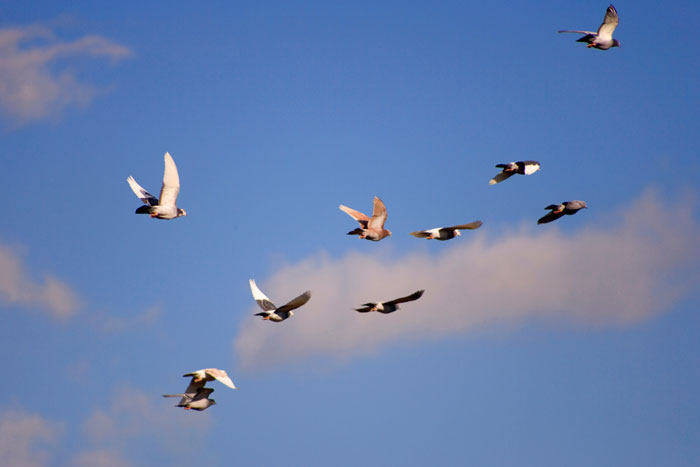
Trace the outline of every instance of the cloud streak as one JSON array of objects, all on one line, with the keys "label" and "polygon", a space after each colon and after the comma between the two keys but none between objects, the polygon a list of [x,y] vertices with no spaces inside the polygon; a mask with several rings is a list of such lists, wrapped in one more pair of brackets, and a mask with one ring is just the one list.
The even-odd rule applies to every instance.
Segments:
[{"label": "cloud streak", "polygon": [[0,455],[3,465],[13,466],[36,467],[48,465],[49,452],[44,448],[48,445],[55,445],[62,431],[60,424],[49,422],[37,414],[30,414],[17,410],[7,410],[0,418]]},{"label": "cloud streak", "polygon": [[20,123],[24,123],[59,114],[68,106],[86,107],[96,95],[96,88],[88,83],[78,81],[74,72],[67,70],[55,71],[56,64],[64,64],[73,57],[105,57],[115,62],[130,55],[129,49],[105,38],[95,35],[88,35],[72,41],[60,41],[50,29],[36,25],[25,27],[10,27],[0,29],[0,109],[6,115]]},{"label": "cloud streak", "polygon": [[66,284],[52,275],[47,275],[43,283],[37,283],[31,279],[19,257],[9,248],[0,244],[0,303],[21,305],[27,307],[37,307],[47,312],[54,317],[60,319],[68,318],[78,312],[82,306],[81,301],[73,290]]},{"label": "cloud streak", "polygon": [[[290,360],[319,355],[342,359],[374,352],[384,344],[399,340],[432,338],[465,333],[487,324],[514,323],[533,317],[552,317],[590,325],[618,325],[637,322],[663,312],[700,283],[699,263],[700,255],[696,242],[700,235],[700,226],[693,216],[695,195],[683,197],[683,202],[663,203],[656,193],[650,191],[609,219],[615,222],[602,227],[590,227],[573,234],[564,234],[555,226],[529,226],[495,239],[484,229],[468,241],[464,238],[445,245],[444,252],[434,257],[424,253],[413,253],[394,259],[375,254],[353,252],[337,260],[322,254],[283,269],[263,283],[273,297],[291,297],[300,290],[313,289],[312,300],[293,318],[277,326],[247,318],[234,342],[235,355],[244,369],[285,363]],[[358,314],[351,309],[364,302],[385,300],[408,294],[418,289],[427,289],[420,301],[403,305],[402,309],[390,315]]]}]

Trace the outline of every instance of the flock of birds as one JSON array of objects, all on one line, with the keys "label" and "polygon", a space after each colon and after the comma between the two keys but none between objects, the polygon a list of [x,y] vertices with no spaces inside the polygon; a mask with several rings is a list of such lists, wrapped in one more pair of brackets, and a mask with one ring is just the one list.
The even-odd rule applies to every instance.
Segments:
[{"label": "flock of birds", "polygon": [[[131,175],[126,180],[143,205],[136,209],[136,214],[147,214],[154,218],[168,220],[188,215],[185,210],[177,207],[176,203],[180,187],[179,175],[173,158],[166,152],[164,156],[164,175],[160,196],[156,198],[137,183]],[[187,373],[183,377],[191,377],[190,383],[183,394],[164,394],[163,397],[180,397],[177,406],[189,410],[202,411],[217,403],[210,396],[215,389],[206,387],[207,382],[216,380],[233,389],[238,389],[224,370],[209,368]],[[346,234],[377,242],[393,234],[384,227],[387,217],[387,210],[382,200],[374,196],[372,217],[341,204],[338,208],[360,223],[359,227]],[[311,297],[311,291],[306,291],[278,308],[258,287],[254,279],[250,279],[249,283],[253,298],[263,311],[255,315],[274,322],[281,322],[293,316],[293,311],[307,303]],[[576,33],[585,34],[576,42],[586,42],[587,46],[603,50],[620,46],[620,41],[611,37],[620,19],[612,3],[607,9],[604,20],[596,32],[581,30],[560,30],[559,33]],[[475,230],[483,224],[480,220],[470,223],[411,232],[414,237],[446,241],[461,235],[460,230]],[[528,160],[495,165],[502,170],[489,181],[490,186],[497,184],[516,174],[531,175],[540,170],[540,162]],[[419,290],[409,295],[388,301],[364,303],[354,310],[361,313],[376,312],[387,314],[399,310],[399,304],[419,300],[425,291]],[[538,224],[549,223],[565,215],[571,215],[588,206],[582,200],[572,200],[544,207],[551,212],[537,220]]]}]

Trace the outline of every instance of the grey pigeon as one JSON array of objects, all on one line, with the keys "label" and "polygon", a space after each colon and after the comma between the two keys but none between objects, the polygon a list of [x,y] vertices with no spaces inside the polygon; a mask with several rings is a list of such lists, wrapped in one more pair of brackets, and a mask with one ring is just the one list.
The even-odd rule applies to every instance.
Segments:
[{"label": "grey pigeon", "polygon": [[495,166],[502,169],[502,171],[490,180],[488,184],[493,185],[505,180],[515,174],[528,175],[535,173],[540,169],[540,163],[533,160],[513,162],[505,164],[499,164]]},{"label": "grey pigeon", "polygon": [[567,201],[560,204],[553,204],[544,208],[552,211],[538,220],[538,224],[542,224],[551,222],[565,215],[572,215],[579,211],[580,209],[587,208],[586,202],[578,200],[571,201]]},{"label": "grey pigeon", "polygon": [[209,399],[209,397],[214,390],[213,388],[200,387],[194,394],[181,394],[163,395],[163,397],[178,397],[182,396],[182,398],[176,407],[181,407],[188,410],[202,411],[217,403],[214,399]]},{"label": "grey pigeon", "polygon": [[261,316],[263,320],[269,320],[275,322],[280,322],[285,320],[294,315],[293,310],[300,307],[309,301],[311,295],[311,291],[307,291],[278,308],[271,301],[257,286],[254,279],[249,280],[252,295],[258,304],[263,311],[254,315]]},{"label": "grey pigeon", "polygon": [[391,231],[384,229],[384,225],[387,218],[387,211],[385,205],[376,195],[373,200],[373,214],[371,218],[364,214],[341,204],[339,208],[360,223],[360,227],[348,232],[347,235],[357,235],[361,238],[373,241],[379,241],[386,237],[391,235]]},{"label": "grey pigeon", "polygon": [[366,303],[355,309],[357,312],[365,313],[375,311],[385,314],[391,313],[399,309],[398,304],[418,300],[423,294],[425,290],[419,290],[408,296],[384,302],[374,303],[372,302]]},{"label": "grey pigeon", "polygon": [[165,167],[164,170],[163,182],[160,194],[160,199],[155,197],[138,184],[132,176],[127,177],[127,181],[132,190],[136,195],[144,204],[136,210],[136,214],[149,214],[151,218],[165,219],[167,220],[187,215],[186,211],[177,207],[176,203],[180,187],[179,177],[176,165],[170,154],[166,152],[164,156]]},{"label": "grey pigeon", "polygon": [[482,221],[475,221],[468,224],[465,224],[447,227],[436,228],[420,231],[412,232],[409,234],[419,238],[435,239],[442,241],[448,240],[461,235],[460,230],[471,230],[479,228],[482,224]]},{"label": "grey pigeon", "polygon": [[613,33],[619,22],[618,14],[614,6],[611,3],[606,12],[604,19],[597,32],[581,30],[559,30],[558,33],[575,33],[584,34],[584,36],[578,39],[577,42],[586,42],[588,49],[592,47],[602,50],[606,50],[612,47],[620,47],[620,42],[613,38]]},{"label": "grey pigeon", "polygon": [[[204,397],[205,399],[214,389],[204,388],[207,381],[211,381],[218,380],[223,384],[233,389],[237,389],[233,382],[224,370],[213,368],[207,368],[184,374],[183,377],[192,377],[192,378],[185,392],[181,394],[166,394],[162,397],[181,397],[177,407],[183,407],[187,409],[193,408],[192,403],[196,401],[200,401],[202,397],[196,398],[204,390],[209,390]],[[195,410],[205,410],[210,404],[203,402],[197,402],[197,406],[205,404],[205,408]]]}]

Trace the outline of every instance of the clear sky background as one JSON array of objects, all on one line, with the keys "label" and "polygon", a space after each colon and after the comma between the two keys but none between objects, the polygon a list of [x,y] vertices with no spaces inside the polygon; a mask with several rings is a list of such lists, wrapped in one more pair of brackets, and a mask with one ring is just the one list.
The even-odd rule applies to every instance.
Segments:
[{"label": "clear sky background", "polygon": [[[4,200],[0,236],[0,345],[4,393],[0,406],[0,458],[14,466],[287,465],[691,466],[700,458],[700,293],[699,200],[700,2],[616,2],[621,21],[615,35],[623,46],[606,51],[588,49],[557,29],[597,29],[608,4],[557,0],[536,2],[120,2],[4,2],[0,4],[0,194]],[[159,192],[166,150],[178,165],[185,218],[163,221],[133,214],[139,203],[124,180],[130,175],[153,193]],[[159,395],[185,389],[184,373],[205,367],[225,368],[240,390],[213,383],[217,405],[202,413],[181,411]],[[392,236],[376,244],[344,235],[357,225],[337,207],[341,203],[368,213],[375,194],[385,200]],[[310,288],[313,299],[281,325],[260,320],[247,283],[250,277],[278,305]],[[409,231],[480,220],[484,226],[446,243],[415,239]],[[354,306],[408,294],[425,288],[424,297],[391,315],[355,313]],[[530,159],[541,161],[540,172],[489,186],[495,164]],[[547,204],[584,199],[590,208],[547,225],[535,225]]]}]

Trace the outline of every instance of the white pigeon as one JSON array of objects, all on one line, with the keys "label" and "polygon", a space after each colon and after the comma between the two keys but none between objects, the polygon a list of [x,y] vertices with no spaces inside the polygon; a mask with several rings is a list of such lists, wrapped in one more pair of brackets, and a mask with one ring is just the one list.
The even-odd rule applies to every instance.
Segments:
[{"label": "white pigeon", "polygon": [[597,32],[582,30],[559,30],[558,33],[579,33],[585,35],[577,40],[577,42],[586,42],[588,49],[592,47],[602,50],[607,50],[613,47],[620,47],[620,42],[613,38],[613,33],[619,23],[619,16],[614,6],[610,4],[606,11],[604,19]]},{"label": "white pigeon", "polygon": [[249,280],[251,290],[253,297],[263,311],[254,315],[261,316],[263,320],[269,320],[275,322],[280,322],[285,320],[294,315],[293,310],[300,307],[309,301],[311,295],[311,291],[307,291],[282,306],[278,308],[271,301],[257,286],[254,279]]},{"label": "white pigeon", "polygon": [[135,211],[138,214],[149,214],[151,218],[166,219],[167,220],[187,215],[185,210],[177,207],[176,203],[180,187],[179,175],[175,163],[170,154],[166,152],[164,156],[164,161],[165,165],[164,170],[163,182],[160,194],[160,199],[155,197],[138,184],[132,176],[127,177],[127,181],[132,190],[136,195],[144,204]]}]

